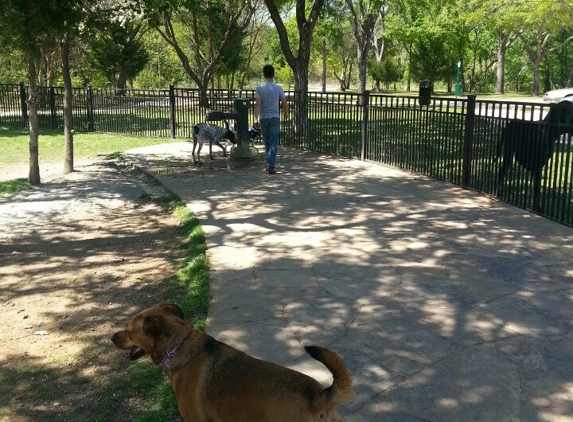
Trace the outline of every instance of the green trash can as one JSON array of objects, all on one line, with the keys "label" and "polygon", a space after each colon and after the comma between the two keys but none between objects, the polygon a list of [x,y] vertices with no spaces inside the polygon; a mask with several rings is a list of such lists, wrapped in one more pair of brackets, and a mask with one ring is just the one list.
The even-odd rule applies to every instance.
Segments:
[{"label": "green trash can", "polygon": [[423,106],[427,106],[430,105],[431,100],[431,96],[433,88],[433,84],[430,80],[426,79],[424,79],[420,81],[419,86],[419,105]]}]

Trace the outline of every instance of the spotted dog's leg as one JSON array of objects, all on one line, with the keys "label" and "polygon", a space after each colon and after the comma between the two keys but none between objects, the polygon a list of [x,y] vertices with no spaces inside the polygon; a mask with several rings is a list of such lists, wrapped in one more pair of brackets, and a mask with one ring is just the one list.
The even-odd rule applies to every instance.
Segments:
[{"label": "spotted dog's leg", "polygon": [[212,141],[223,150],[223,156],[226,157],[227,157],[226,146],[222,145],[220,141],[218,141],[214,140],[216,141]]},{"label": "spotted dog's leg", "polygon": [[213,139],[211,140],[210,138],[209,145],[209,154],[210,160],[214,160],[215,159],[213,155],[212,148],[213,143],[219,147],[223,150],[223,156],[225,157],[227,156],[226,151],[226,147],[222,145],[220,141],[218,140]]},{"label": "spotted dog's leg", "polygon": [[209,139],[209,156],[210,160],[214,160],[215,159],[212,152],[212,145],[214,141],[213,139]]},{"label": "spotted dog's leg", "polygon": [[200,158],[200,154],[203,146],[203,139],[200,139],[198,142],[198,147],[196,160],[194,156],[194,162],[199,165],[203,164]]},{"label": "spotted dog's leg", "polygon": [[[193,137],[193,145],[192,156],[194,164],[202,165],[200,158],[200,153],[204,142],[204,138],[202,134],[200,125],[195,125],[193,128],[192,139]],[[195,150],[198,144],[197,156],[195,154]]]},{"label": "spotted dog's leg", "polygon": [[196,160],[195,152],[197,145],[197,139],[195,134],[193,134],[193,141],[192,158],[194,163],[197,163],[197,158]]},{"label": "spotted dog's leg", "polygon": [[[203,164],[200,158],[200,154],[204,143],[203,138],[199,135],[197,135],[194,142],[193,153],[193,159],[195,164],[199,165]],[[198,145],[197,153],[195,156],[195,147],[197,143]]]}]

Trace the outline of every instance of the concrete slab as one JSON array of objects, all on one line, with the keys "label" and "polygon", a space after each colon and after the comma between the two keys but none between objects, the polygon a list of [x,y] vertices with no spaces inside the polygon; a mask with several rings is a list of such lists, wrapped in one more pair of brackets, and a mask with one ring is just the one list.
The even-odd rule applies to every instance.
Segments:
[{"label": "concrete slab", "polygon": [[198,217],[206,233],[212,273],[212,301],[206,328],[210,334],[250,354],[298,369],[327,383],[331,381],[327,370],[304,354],[302,346],[314,343],[328,347],[342,355],[354,378],[356,397],[341,409],[346,421],[483,421],[573,421],[573,229],[452,185],[378,165],[280,147],[277,176],[265,174],[262,155],[250,162],[235,162],[221,157],[198,168],[192,164],[189,145],[177,143],[129,151],[124,157],[156,177],[164,187],[178,194]]}]

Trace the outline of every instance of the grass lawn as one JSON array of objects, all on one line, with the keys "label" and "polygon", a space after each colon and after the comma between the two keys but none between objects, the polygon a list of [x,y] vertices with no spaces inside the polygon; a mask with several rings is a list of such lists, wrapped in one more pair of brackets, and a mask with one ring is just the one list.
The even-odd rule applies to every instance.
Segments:
[{"label": "grass lawn", "polygon": [[[124,151],[135,148],[171,142],[186,141],[182,139],[141,137],[101,133],[92,133],[80,132],[74,134],[74,161],[85,160],[90,160],[114,158]],[[0,125],[0,166],[29,163],[29,134],[25,127]],[[64,158],[64,138],[62,130],[41,130],[39,137],[39,158],[40,164],[58,162],[63,164]],[[12,194],[31,188],[26,179],[21,178],[7,181],[0,181],[0,195]]]},{"label": "grass lawn", "polygon": [[[127,150],[134,148],[184,140],[180,138],[175,140],[166,138],[137,137],[113,134],[77,132],[74,135],[74,159],[92,159],[103,158],[116,155]],[[29,156],[29,135],[27,129],[14,126],[0,126],[0,165],[28,162]],[[50,162],[63,161],[64,149],[64,138],[62,130],[41,130],[39,137],[39,150],[40,160]]]}]

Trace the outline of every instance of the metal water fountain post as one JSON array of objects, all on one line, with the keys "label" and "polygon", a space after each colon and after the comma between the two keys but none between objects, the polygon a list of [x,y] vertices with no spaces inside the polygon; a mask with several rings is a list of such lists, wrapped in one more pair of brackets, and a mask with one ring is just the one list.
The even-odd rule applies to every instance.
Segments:
[{"label": "metal water fountain post", "polygon": [[257,150],[250,145],[249,127],[248,120],[248,114],[250,107],[250,100],[246,99],[236,99],[234,102],[236,112],[225,112],[212,110],[212,111],[207,112],[206,121],[236,121],[235,129],[237,136],[237,144],[231,149],[231,158],[239,160],[252,159],[257,155]]}]

